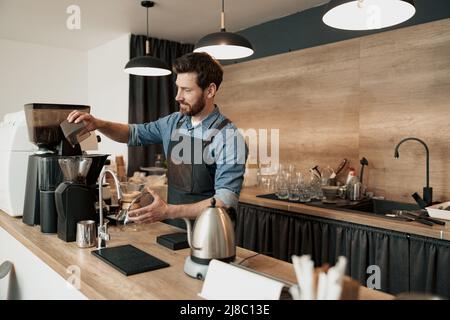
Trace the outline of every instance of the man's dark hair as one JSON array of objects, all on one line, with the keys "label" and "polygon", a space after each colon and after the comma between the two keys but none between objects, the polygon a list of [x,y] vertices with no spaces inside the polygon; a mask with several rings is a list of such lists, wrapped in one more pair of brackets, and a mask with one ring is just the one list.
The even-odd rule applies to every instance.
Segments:
[{"label": "man's dark hair", "polygon": [[197,73],[197,85],[204,90],[212,83],[214,83],[218,89],[222,81],[223,77],[223,69],[219,62],[206,53],[200,53],[192,52],[194,53],[189,53],[175,60],[173,67],[173,71],[175,74],[195,72]]}]

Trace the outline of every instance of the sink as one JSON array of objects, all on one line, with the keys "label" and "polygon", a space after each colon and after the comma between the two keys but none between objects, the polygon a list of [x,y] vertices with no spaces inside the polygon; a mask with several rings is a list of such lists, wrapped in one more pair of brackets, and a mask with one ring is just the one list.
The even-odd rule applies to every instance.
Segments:
[{"label": "sink", "polygon": [[304,204],[317,207],[333,209],[333,210],[352,211],[368,213],[373,214],[380,215],[384,216],[385,214],[390,213],[394,210],[407,210],[411,211],[420,210],[419,206],[415,204],[399,202],[389,200],[373,199],[367,199],[356,202],[340,201],[335,204],[325,204],[320,201],[309,202]]},{"label": "sink", "polygon": [[365,200],[355,204],[344,205],[345,209],[359,211],[381,215],[384,215],[390,213],[394,210],[406,210],[413,211],[422,209],[416,204],[406,203],[387,200],[375,199],[368,199],[370,200]]}]

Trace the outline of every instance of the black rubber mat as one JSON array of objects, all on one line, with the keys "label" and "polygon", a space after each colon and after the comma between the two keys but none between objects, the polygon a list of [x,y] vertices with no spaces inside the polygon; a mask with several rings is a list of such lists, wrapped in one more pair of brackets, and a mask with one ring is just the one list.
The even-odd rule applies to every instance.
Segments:
[{"label": "black rubber mat", "polygon": [[169,264],[137,248],[131,245],[124,245],[115,247],[100,249],[91,252],[93,254],[125,275],[127,276],[144,272],[155,270],[162,268],[169,267]]}]

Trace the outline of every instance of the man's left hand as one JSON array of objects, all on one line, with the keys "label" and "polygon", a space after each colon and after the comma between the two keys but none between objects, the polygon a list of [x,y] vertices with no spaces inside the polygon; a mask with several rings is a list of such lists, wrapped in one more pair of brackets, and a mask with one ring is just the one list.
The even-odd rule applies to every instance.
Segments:
[{"label": "man's left hand", "polygon": [[161,221],[168,218],[168,209],[169,205],[155,192],[147,187],[147,191],[153,196],[154,200],[150,205],[137,209],[129,211],[128,216],[129,214],[129,220],[139,224],[144,223],[151,223]]}]

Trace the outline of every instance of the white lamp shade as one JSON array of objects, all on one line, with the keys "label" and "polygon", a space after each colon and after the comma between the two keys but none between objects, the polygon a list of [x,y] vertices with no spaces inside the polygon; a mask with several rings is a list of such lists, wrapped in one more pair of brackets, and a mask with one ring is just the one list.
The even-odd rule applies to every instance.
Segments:
[{"label": "white lamp shade", "polygon": [[157,58],[147,55],[146,56],[142,56],[134,58],[129,61],[125,67],[124,71],[129,74],[141,76],[162,76],[169,75],[172,73],[166,63]]},{"label": "white lamp shade", "polygon": [[216,59],[220,60],[224,60],[244,58],[252,55],[254,51],[252,49],[245,47],[230,45],[214,45],[208,46],[198,48],[193,51],[196,52],[205,52],[207,53]]},{"label": "white lamp shade", "polygon": [[332,0],[327,7],[327,11],[323,17],[323,22],[329,26],[334,28],[346,30],[371,30],[389,27],[403,22],[411,18],[415,14],[416,10],[412,0],[349,0],[345,1],[339,0]]},{"label": "white lamp shade", "polygon": [[213,33],[206,36],[199,40],[199,42],[195,45],[194,52],[205,52],[207,53],[216,59],[221,60],[238,59],[247,57],[252,55],[254,51],[250,42],[245,38],[239,34],[222,31],[221,32]]},{"label": "white lamp shade", "polygon": [[152,68],[140,67],[142,68],[136,67],[138,68],[128,68],[124,70],[126,73],[134,75],[145,76],[161,76],[170,75],[171,71],[169,70],[156,68]]}]

